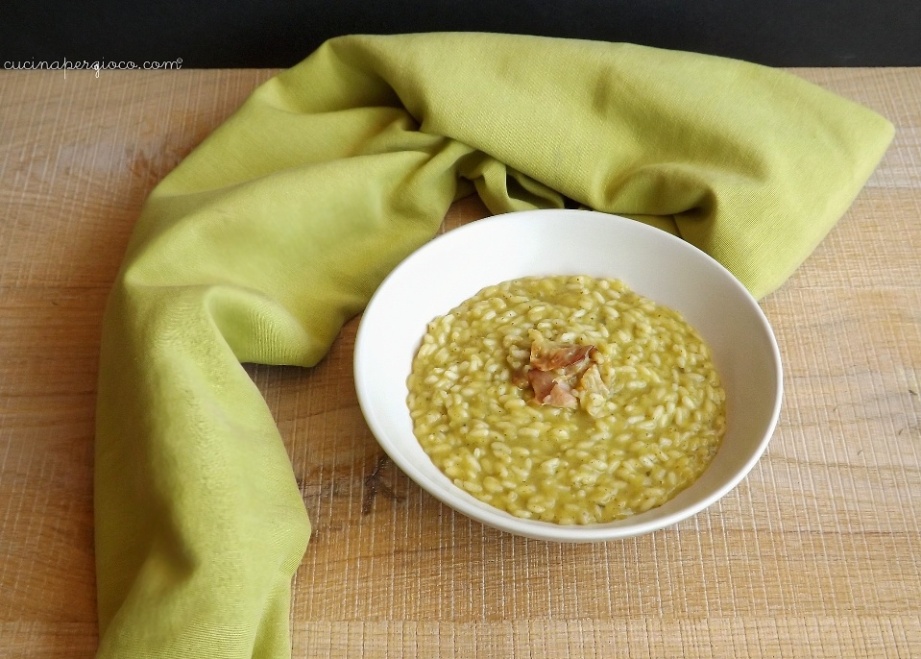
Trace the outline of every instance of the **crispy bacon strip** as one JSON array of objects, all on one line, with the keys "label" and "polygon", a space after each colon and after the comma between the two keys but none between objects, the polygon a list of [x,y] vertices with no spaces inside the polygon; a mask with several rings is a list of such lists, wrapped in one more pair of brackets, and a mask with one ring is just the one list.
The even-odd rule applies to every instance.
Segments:
[{"label": "crispy bacon strip", "polygon": [[534,392],[536,402],[540,404],[574,409],[578,407],[578,400],[571,392],[571,386],[562,378],[551,372],[532,369],[527,372],[528,380]]},{"label": "crispy bacon strip", "polygon": [[[511,377],[514,383],[522,387],[530,386],[534,392],[535,400],[538,404],[567,408],[579,408],[579,399],[573,388],[581,385],[581,378],[593,367],[592,356],[596,349],[594,346],[563,343],[548,341],[535,332],[531,347],[529,363]],[[597,367],[593,375],[598,375]]]},{"label": "crispy bacon strip", "polygon": [[539,339],[532,342],[530,357],[531,366],[542,371],[551,371],[559,369],[565,369],[567,375],[578,374],[588,367],[591,354],[596,348],[590,345],[586,346],[582,345],[560,343]]},{"label": "crispy bacon strip", "polygon": [[590,415],[597,418],[604,412],[593,399],[592,394],[597,394],[607,399],[609,395],[609,390],[601,377],[601,374],[597,364],[592,364],[581,376],[576,386],[581,407]]},{"label": "crispy bacon strip", "polygon": [[609,395],[609,390],[602,380],[600,370],[596,364],[592,364],[581,376],[577,385],[578,390],[587,394],[596,393],[606,397]]}]

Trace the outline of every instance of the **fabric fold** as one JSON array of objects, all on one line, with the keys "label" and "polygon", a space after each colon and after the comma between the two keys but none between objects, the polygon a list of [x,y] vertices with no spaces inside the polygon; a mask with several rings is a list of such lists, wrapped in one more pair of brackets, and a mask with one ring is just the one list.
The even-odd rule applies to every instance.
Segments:
[{"label": "fabric fold", "polygon": [[342,37],[329,41],[305,61],[269,80],[153,190],[142,211],[106,309],[100,358],[95,465],[96,548],[101,657],[288,657],[290,582],[307,546],[311,528],[293,471],[269,409],[240,362],[312,366],[323,358],[344,322],[361,310],[379,283],[403,258],[434,236],[451,202],[475,189],[493,213],[572,204],[637,218],[676,232],[720,260],[759,298],[780,286],[847,210],[893,138],[891,124],[877,114],[784,72],[728,59],[630,45],[523,36],[468,33]]}]

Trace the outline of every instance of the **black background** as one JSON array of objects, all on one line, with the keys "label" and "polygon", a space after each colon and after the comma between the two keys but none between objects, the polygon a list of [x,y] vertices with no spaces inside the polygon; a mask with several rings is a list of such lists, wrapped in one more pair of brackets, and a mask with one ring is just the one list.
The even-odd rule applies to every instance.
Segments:
[{"label": "black background", "polygon": [[244,0],[229,2],[131,0],[83,2],[0,0],[0,63],[21,61],[100,60],[160,61],[182,59],[182,68],[287,67],[303,59],[328,37],[352,33],[383,34],[448,30],[504,32],[622,41],[728,56],[775,66],[921,66],[921,0],[838,1],[782,0],[462,0],[451,1],[381,0]]}]

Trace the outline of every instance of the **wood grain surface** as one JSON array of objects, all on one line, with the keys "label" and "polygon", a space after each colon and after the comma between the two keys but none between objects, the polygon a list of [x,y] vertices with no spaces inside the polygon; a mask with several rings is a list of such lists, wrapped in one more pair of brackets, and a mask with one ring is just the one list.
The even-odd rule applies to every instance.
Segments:
[{"label": "wood grain surface", "polygon": [[[766,454],[747,479],[716,505],[679,525],[636,539],[590,545],[558,545],[514,537],[482,527],[432,499],[386,461],[358,410],[351,373],[355,320],[345,328],[329,356],[315,369],[247,367],[274,412],[316,531],[294,582],[291,622],[294,657],[921,657],[921,469],[921,69],[794,69],[794,73],[881,112],[897,125],[896,141],[848,213],[788,283],[761,303],[776,332],[786,368],[782,418]],[[102,308],[141,205],[152,186],[274,72],[265,70],[201,71],[0,73],[0,657],[92,658],[97,642],[93,557],[92,464],[95,388]],[[444,223],[450,228],[487,214],[477,199],[457,203]]]}]

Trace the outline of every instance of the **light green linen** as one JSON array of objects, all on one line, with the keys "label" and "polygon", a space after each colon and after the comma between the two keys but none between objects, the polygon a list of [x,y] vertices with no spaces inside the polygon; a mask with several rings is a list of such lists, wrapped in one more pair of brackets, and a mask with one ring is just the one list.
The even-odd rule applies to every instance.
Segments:
[{"label": "light green linen", "polygon": [[152,192],[143,210],[105,315],[98,405],[95,502],[101,657],[288,657],[290,580],[305,550],[311,527],[271,413],[239,362],[312,365],[322,358],[345,320],[360,311],[382,278],[407,254],[433,236],[451,201],[475,188],[493,212],[562,205],[565,197],[593,209],[642,217],[673,230],[718,258],[758,297],[780,286],[843,214],[881,157],[892,136],[892,125],[877,115],[788,74],[736,61],[636,46],[506,35],[430,34],[386,37],[344,37],[329,42],[302,63],[267,82]]}]

